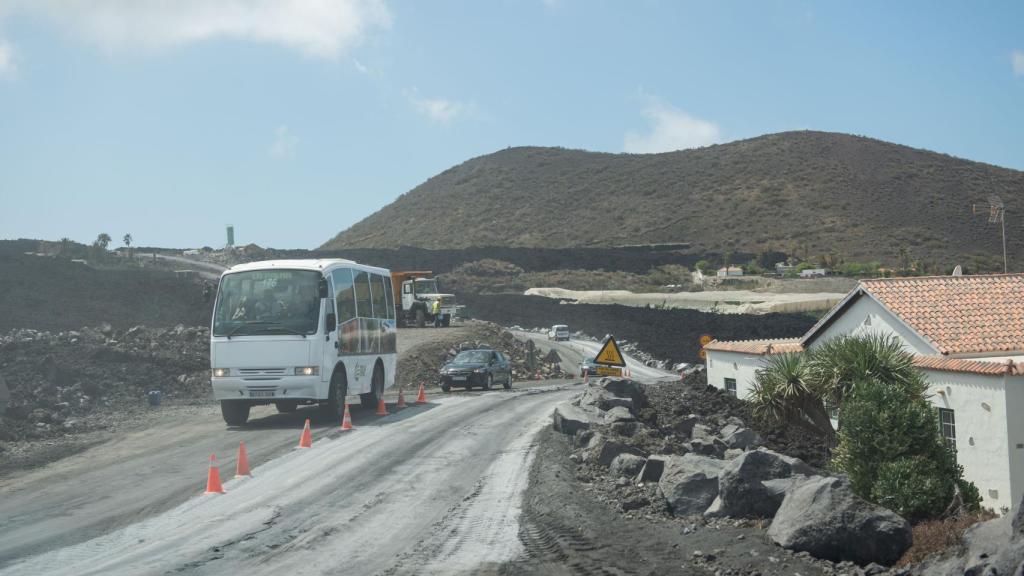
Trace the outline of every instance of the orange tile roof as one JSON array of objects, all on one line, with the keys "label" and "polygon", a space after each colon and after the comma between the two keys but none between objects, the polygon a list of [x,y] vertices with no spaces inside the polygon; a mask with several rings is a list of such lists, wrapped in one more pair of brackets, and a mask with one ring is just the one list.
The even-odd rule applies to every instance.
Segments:
[{"label": "orange tile roof", "polygon": [[914,330],[927,339],[943,354],[1024,351],[1024,273],[993,275],[925,277],[863,280],[858,287],[874,297]]},{"label": "orange tile roof", "polygon": [[951,358],[942,356],[914,356],[914,364],[919,368],[929,370],[970,373],[986,375],[1001,375],[1006,374],[1015,375],[1024,373],[1024,366],[1019,366],[1011,360],[1000,362]]},{"label": "orange tile roof", "polygon": [[787,353],[792,352],[802,352],[803,348],[799,339],[763,339],[759,340],[723,341],[713,340],[704,346],[704,350],[742,353],[759,355]]}]

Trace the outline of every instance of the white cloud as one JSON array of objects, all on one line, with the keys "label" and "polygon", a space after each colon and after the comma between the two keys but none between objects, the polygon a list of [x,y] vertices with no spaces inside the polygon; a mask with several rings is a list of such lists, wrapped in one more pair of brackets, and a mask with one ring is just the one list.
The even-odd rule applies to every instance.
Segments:
[{"label": "white cloud", "polygon": [[443,124],[447,124],[456,118],[465,114],[469,111],[470,107],[462,103],[448,99],[438,98],[424,98],[420,97],[415,89],[411,91],[407,91],[406,96],[412,104],[416,111],[435,122]]},{"label": "white cloud", "polygon": [[655,153],[706,146],[721,141],[720,127],[711,122],[695,118],[681,110],[652,97],[647,97],[648,102],[642,114],[651,121],[652,125],[649,131],[643,134],[631,131],[625,135],[623,151],[630,153]]},{"label": "white cloud", "polygon": [[274,158],[285,158],[293,156],[298,144],[298,139],[290,133],[287,125],[280,125],[274,132],[274,139],[268,151],[269,155]]},{"label": "white cloud", "polygon": [[16,55],[14,49],[10,43],[0,37],[0,79],[10,79],[16,76],[18,68]]},{"label": "white cloud", "polygon": [[391,14],[382,0],[66,0],[0,0],[0,12],[18,12],[45,17],[98,46],[111,51],[130,51],[140,49],[163,49],[201,41],[223,38],[278,44],[314,57],[336,58],[355,45],[371,30],[390,27]]},{"label": "white cloud", "polygon": [[1013,72],[1015,76],[1024,76],[1024,51],[1018,50],[1014,50],[1011,55],[1012,66],[1013,68]]}]

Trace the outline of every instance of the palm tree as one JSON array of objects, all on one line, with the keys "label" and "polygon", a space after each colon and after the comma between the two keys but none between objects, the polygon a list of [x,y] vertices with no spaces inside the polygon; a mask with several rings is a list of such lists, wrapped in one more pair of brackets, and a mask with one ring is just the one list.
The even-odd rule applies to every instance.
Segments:
[{"label": "palm tree", "polygon": [[128,254],[130,260],[132,257],[132,248],[131,250],[132,237],[130,233],[126,233],[123,238],[123,242],[128,249]]},{"label": "palm tree", "polygon": [[836,433],[829,418],[829,408],[839,409],[843,401],[856,387],[858,383],[871,381],[887,383],[904,389],[909,397],[926,397],[927,383],[923,375],[913,364],[913,358],[894,335],[849,336],[845,335],[829,339],[816,348],[801,354],[781,354],[768,357],[765,366],[757,372],[753,388],[747,399],[752,402],[755,416],[771,422],[792,422],[825,436],[830,442]]},{"label": "palm tree", "polygon": [[811,378],[806,355],[795,353],[767,356],[766,366],[757,371],[753,388],[747,399],[752,402],[754,416],[770,422],[787,422],[796,424],[815,433],[831,438],[834,433],[823,400],[822,390]]}]

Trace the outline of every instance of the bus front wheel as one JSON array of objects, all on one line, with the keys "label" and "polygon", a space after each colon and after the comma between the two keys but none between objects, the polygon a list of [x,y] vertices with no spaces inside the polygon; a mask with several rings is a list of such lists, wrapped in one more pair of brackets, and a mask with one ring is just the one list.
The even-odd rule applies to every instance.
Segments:
[{"label": "bus front wheel", "polygon": [[249,416],[251,406],[247,401],[225,400],[220,401],[223,419],[230,426],[242,426],[246,424]]},{"label": "bus front wheel", "polygon": [[338,422],[343,419],[344,407],[347,394],[347,376],[344,367],[338,367],[332,375],[330,383],[330,388],[327,401],[320,404],[320,408],[324,414]]},{"label": "bus front wheel", "polygon": [[367,410],[376,409],[380,399],[383,398],[384,386],[384,372],[381,365],[377,364],[374,369],[370,393],[360,394],[360,398],[362,407]]},{"label": "bus front wheel", "polygon": [[417,309],[415,314],[416,324],[417,328],[421,328],[425,327],[426,321],[426,316],[425,311],[421,308]]}]

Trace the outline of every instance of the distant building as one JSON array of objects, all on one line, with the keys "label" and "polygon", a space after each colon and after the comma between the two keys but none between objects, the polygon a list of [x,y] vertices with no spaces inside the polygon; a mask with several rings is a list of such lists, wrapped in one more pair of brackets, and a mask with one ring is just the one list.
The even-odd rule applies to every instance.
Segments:
[{"label": "distant building", "polygon": [[743,272],[742,268],[738,267],[724,267],[717,270],[717,277],[736,277],[743,276]]},{"label": "distant building", "polygon": [[956,448],[958,461],[964,468],[965,477],[978,487],[985,507],[1013,509],[1024,494],[1024,380],[1024,274],[898,278],[864,280],[802,337],[786,340],[713,341],[705,346],[708,382],[744,399],[754,384],[756,373],[767,355],[808,350],[835,336],[878,334],[896,336],[929,381],[929,401],[937,410],[942,433]]},{"label": "distant building", "polygon": [[823,268],[809,268],[801,271],[798,275],[802,278],[824,277],[827,274],[827,270]]},{"label": "distant building", "polygon": [[777,274],[783,275],[791,272],[795,272],[796,266],[789,264],[785,262],[780,262],[775,264],[775,270]]}]

